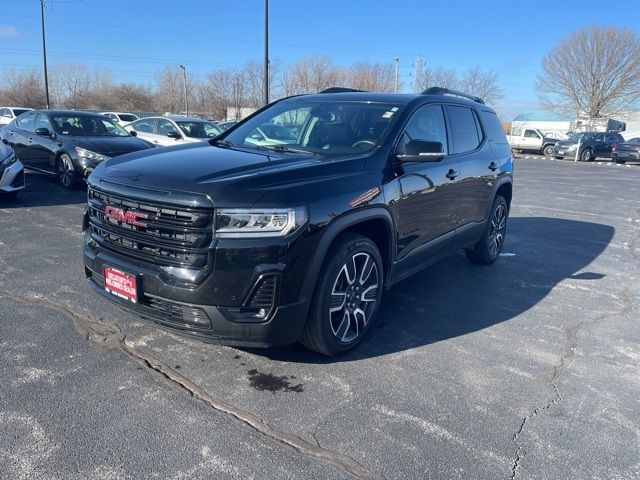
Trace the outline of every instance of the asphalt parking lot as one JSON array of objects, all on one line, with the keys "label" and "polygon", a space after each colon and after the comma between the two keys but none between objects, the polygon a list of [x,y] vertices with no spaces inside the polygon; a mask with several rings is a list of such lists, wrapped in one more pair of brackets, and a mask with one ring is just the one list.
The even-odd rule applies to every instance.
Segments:
[{"label": "asphalt parking lot", "polygon": [[640,478],[640,326],[640,169],[523,158],[516,160],[514,198],[503,257],[489,268],[470,265],[461,252],[406,280],[386,293],[376,328],[358,349],[339,359],[326,359],[296,346],[271,350],[250,350],[211,345],[180,337],[129,315],[98,296],[85,284],[81,256],[81,215],[86,193],[64,191],[43,175],[27,174],[28,188],[14,200],[0,199],[0,479],[160,478],[432,478],[533,479]]}]

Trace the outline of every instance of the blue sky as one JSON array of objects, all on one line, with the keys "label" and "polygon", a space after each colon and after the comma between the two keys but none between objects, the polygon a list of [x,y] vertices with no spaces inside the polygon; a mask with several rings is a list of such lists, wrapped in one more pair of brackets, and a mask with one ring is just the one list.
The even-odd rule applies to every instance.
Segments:
[{"label": "blue sky", "polygon": [[[320,1],[270,0],[270,59],[278,59],[286,65],[304,57],[318,54],[330,56],[338,66],[360,61],[392,63],[395,56],[400,57],[401,77],[405,91],[410,89],[412,64],[418,55],[423,55],[429,65],[458,69],[479,65],[498,72],[504,98],[497,107],[506,121],[522,110],[537,108],[534,84],[543,55],[561,39],[579,27],[596,23],[609,26],[631,28],[640,34],[640,0],[536,0],[435,1],[429,0],[324,0]],[[48,62],[75,61],[94,67],[108,67],[116,80],[153,84],[154,74],[169,63],[185,63],[191,75],[202,78],[213,69],[240,67],[246,60],[261,60],[263,35],[263,0],[108,0],[46,0]],[[0,0],[0,70],[41,67],[39,0]]]}]

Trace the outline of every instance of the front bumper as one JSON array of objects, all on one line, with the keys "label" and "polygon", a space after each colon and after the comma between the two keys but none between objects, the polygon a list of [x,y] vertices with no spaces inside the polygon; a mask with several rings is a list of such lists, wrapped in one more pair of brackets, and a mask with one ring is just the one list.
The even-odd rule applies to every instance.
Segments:
[{"label": "front bumper", "polygon": [[[290,288],[282,288],[291,285],[291,271],[284,262],[291,261],[291,257],[281,255],[282,246],[254,246],[243,250],[222,244],[212,250],[213,265],[204,277],[200,277],[196,283],[186,284],[166,274],[161,268],[91,245],[91,238],[85,233],[84,263],[86,276],[91,287],[103,296],[126,310],[177,332],[193,336],[208,342],[237,346],[267,347],[295,343],[302,332],[309,302],[291,294]],[[103,272],[106,265],[136,277],[138,301],[134,303],[105,291]],[[264,317],[248,314],[246,306],[251,307],[256,296],[263,300]],[[272,294],[271,307],[264,303],[264,298]]]},{"label": "front bumper", "polygon": [[18,160],[2,171],[0,171],[0,192],[10,193],[21,190],[25,188],[25,179],[24,168],[21,162]]}]

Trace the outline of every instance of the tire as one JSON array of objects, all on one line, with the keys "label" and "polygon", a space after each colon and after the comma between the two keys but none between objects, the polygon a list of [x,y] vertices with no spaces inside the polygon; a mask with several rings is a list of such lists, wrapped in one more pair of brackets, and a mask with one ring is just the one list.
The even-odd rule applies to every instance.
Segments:
[{"label": "tire", "polygon": [[337,238],[327,255],[317,281],[315,292],[303,332],[299,342],[309,349],[328,356],[340,355],[352,349],[360,343],[373,324],[381,299],[383,287],[384,275],[382,260],[378,248],[368,237],[346,232]]},{"label": "tire", "polygon": [[553,154],[554,149],[554,145],[548,145],[544,147],[542,152],[544,156],[552,156]]},{"label": "tire", "polygon": [[580,161],[584,162],[588,162],[594,159],[596,157],[592,157],[592,151],[590,148],[586,148],[580,155],[579,157]]},{"label": "tire", "polygon": [[557,160],[561,160],[565,157],[559,156],[555,156],[554,158]]},{"label": "tire", "polygon": [[56,174],[58,181],[60,185],[67,189],[72,189],[76,187],[78,182],[76,173],[71,159],[68,154],[64,153],[57,158],[56,163]]},{"label": "tire", "polygon": [[493,202],[487,226],[481,239],[475,244],[473,248],[465,249],[465,252],[468,258],[472,263],[488,265],[491,264],[497,260],[504,244],[508,214],[508,206],[504,197],[498,195]]}]

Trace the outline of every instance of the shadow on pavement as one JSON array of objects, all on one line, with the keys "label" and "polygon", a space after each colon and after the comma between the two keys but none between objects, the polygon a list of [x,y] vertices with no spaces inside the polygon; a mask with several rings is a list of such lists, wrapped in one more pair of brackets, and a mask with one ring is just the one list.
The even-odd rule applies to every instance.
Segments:
[{"label": "shadow on pavement", "polygon": [[469,263],[463,253],[451,257],[401,282],[385,293],[376,323],[362,343],[353,351],[341,357],[330,359],[309,351],[298,345],[268,350],[251,349],[252,353],[277,360],[307,363],[326,363],[350,361],[396,353],[474,332],[511,319],[535,306],[560,282],[569,278],[589,283],[604,277],[602,273],[581,270],[593,262],[605,249],[614,235],[614,228],[606,225],[554,218],[532,217],[516,217],[509,220],[507,239],[503,252],[508,253],[491,266],[480,266]]},{"label": "shadow on pavement", "polygon": [[86,203],[87,198],[86,185],[82,182],[75,190],[67,190],[58,184],[56,178],[52,175],[43,174],[27,170],[25,178],[26,183],[26,187],[13,196],[0,195],[0,209],[15,208],[26,208],[48,206],[80,204]]}]

